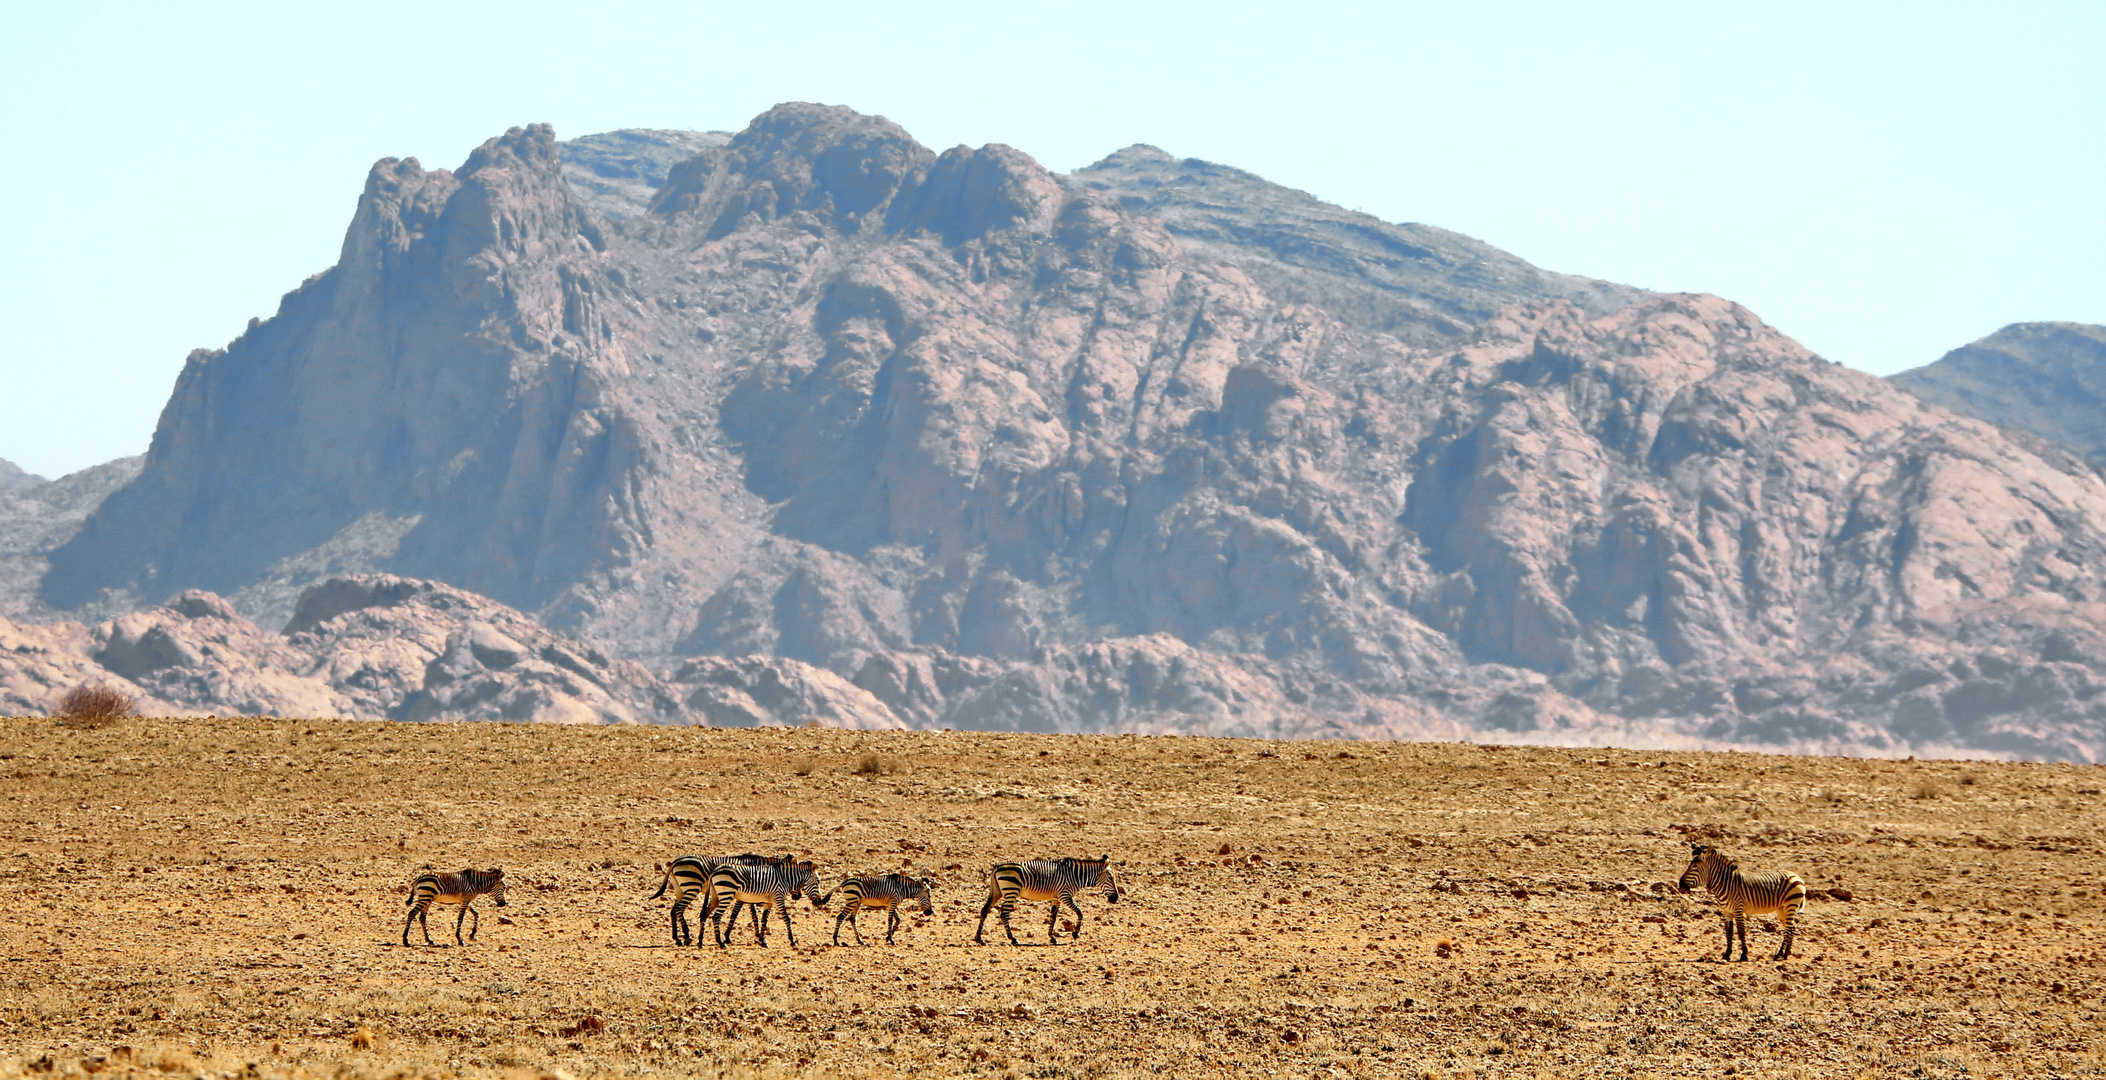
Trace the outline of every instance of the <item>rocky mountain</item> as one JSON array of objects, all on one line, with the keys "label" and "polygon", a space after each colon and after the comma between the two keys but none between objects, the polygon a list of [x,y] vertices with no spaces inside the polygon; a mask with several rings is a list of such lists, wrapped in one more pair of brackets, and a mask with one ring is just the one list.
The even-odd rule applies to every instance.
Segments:
[{"label": "rocky mountain", "polygon": [[6,460],[0,458],[0,492],[11,492],[36,487],[47,482],[43,477],[28,473]]},{"label": "rocky mountain", "polygon": [[930,151],[889,121],[838,108],[786,104],[669,168],[650,201],[580,188],[548,128],[513,129],[451,172],[384,160],[370,176],[338,262],[223,351],[192,354],[139,474],[52,555],[41,598],[57,609],[211,589],[266,626],[296,617],[308,584],[378,570],[474,591],[671,676],[737,690],[674,693],[691,716],[793,721],[831,693],[836,716],[923,726],[1735,744],[1807,749],[2101,757],[2106,486],[2083,461],[1819,359],[1733,303],[1552,275],[1463,236],[1358,216],[1239,172],[1135,147],[1066,177],[1003,145]]},{"label": "rocky mountain", "polygon": [[2106,326],[2056,322],[2012,324],[1983,339],[1951,351],[1935,363],[1891,376],[1895,383],[1934,403],[2005,427],[2027,432],[2097,461],[2106,461]]}]

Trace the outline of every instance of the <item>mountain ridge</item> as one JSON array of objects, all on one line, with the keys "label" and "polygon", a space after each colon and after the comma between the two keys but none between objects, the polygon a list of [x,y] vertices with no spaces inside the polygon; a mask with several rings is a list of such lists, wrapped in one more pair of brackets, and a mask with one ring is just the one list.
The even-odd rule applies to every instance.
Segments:
[{"label": "mountain ridge", "polygon": [[2106,641],[2098,611],[2106,487],[2086,464],[1821,360],[1734,303],[1553,275],[1455,233],[1375,222],[1234,170],[1129,149],[1063,178],[1003,145],[930,151],[889,120],[794,103],[667,168],[645,211],[621,217],[636,191],[580,193],[547,127],[513,128],[451,172],[385,159],[370,176],[338,263],[223,352],[193,354],[140,474],[52,556],[43,597],[58,609],[112,595],[208,589],[277,614],[327,576],[383,571],[467,588],[666,672],[697,662],[722,675],[755,657],[829,671],[913,726],[1259,731],[1270,716],[1293,732],[1356,736],[1478,731],[1545,741],[1659,737],[1796,748],[2100,757]]},{"label": "mountain ridge", "polygon": [[2097,461],[2106,462],[2106,326],[2066,322],[2013,323],[1984,338],[1951,351],[1936,362],[1891,376],[1892,381],[1924,399],[2005,427],[2025,431]]}]

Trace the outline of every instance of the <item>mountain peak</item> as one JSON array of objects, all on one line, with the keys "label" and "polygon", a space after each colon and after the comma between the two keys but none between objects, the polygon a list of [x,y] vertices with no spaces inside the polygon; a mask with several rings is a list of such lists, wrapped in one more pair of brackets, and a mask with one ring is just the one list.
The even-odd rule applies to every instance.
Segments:
[{"label": "mountain peak", "polygon": [[0,459],[0,491],[23,490],[41,485],[48,482],[44,477],[28,473],[5,459]]}]

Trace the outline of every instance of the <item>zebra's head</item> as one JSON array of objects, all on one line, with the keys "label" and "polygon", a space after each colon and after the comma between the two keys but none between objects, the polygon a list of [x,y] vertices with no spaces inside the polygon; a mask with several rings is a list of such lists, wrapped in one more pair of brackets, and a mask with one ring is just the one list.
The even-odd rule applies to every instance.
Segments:
[{"label": "zebra's head", "polygon": [[504,872],[502,868],[492,868],[482,873],[486,880],[490,882],[487,891],[497,907],[507,906],[505,883],[503,879]]},{"label": "zebra's head", "polygon": [[1714,878],[1731,872],[1738,865],[1725,858],[1714,845],[1693,842],[1691,860],[1678,882],[1679,891],[1689,894],[1698,884],[1707,884]]},{"label": "zebra's head", "polygon": [[788,894],[792,897],[802,895],[816,908],[823,908],[831,899],[831,892],[822,895],[815,863],[809,861],[788,863],[787,868],[792,886]]},{"label": "zebra's head", "polygon": [[900,882],[902,897],[906,899],[919,899],[921,903],[921,913],[925,915],[933,914],[932,896],[935,885],[933,879],[927,877],[915,878],[908,878],[902,875],[895,875]]},{"label": "zebra's head", "polygon": [[1109,865],[1110,855],[1107,853],[1095,860],[1081,860],[1085,869],[1094,871],[1096,878],[1095,883],[1103,888],[1108,902],[1116,903],[1124,893]]}]

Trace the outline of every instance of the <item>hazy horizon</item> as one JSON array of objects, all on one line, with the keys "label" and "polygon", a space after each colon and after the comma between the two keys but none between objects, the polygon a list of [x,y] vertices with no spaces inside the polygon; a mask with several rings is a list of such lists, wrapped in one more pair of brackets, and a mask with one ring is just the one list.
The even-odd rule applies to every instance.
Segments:
[{"label": "hazy horizon", "polygon": [[2106,9],[2095,5],[1687,8],[1662,3],[1564,11],[1504,4],[1410,8],[1238,5],[1063,8],[1057,17],[943,4],[888,11],[881,25],[858,5],[817,5],[798,18],[726,5],[613,4],[583,22],[574,8],[546,4],[458,7],[216,5],[179,11],[108,5],[22,10],[1,53],[15,167],[1,180],[21,219],[0,244],[0,457],[49,478],[143,449],[188,350],[225,345],[305,278],[332,265],[369,165],[390,155],[453,168],[481,141],[519,123],[553,122],[561,139],[628,127],[735,130],[778,100],[816,100],[889,116],[931,147],[1007,142],[1065,173],[1136,142],[1232,166],[1390,221],[1418,221],[1477,237],[1547,268],[1660,290],[1716,293],[1739,302],[1826,357],[1881,375],[1920,365],[2015,321],[2106,322],[2106,215],[2096,194],[2106,90],[2094,59],[2106,45]]}]

